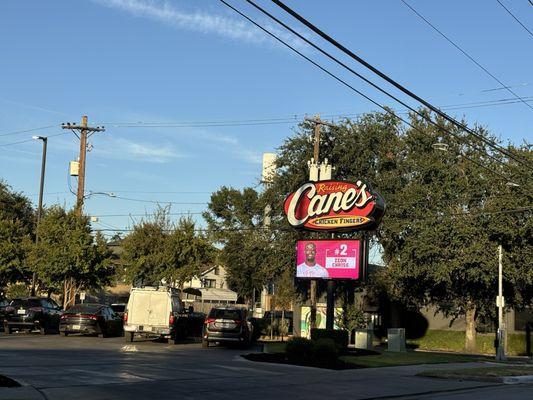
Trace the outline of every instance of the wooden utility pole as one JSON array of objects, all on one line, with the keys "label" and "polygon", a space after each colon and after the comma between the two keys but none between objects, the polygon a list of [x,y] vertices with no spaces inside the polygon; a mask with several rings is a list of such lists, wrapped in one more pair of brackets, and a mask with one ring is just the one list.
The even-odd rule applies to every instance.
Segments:
[{"label": "wooden utility pole", "polygon": [[[321,129],[322,125],[326,125],[332,127],[334,125],[321,120],[318,115],[314,118],[305,118],[306,122],[307,121],[315,124],[314,129],[314,147],[313,156],[314,162],[317,166],[319,170],[319,157],[320,143]],[[310,330],[316,328],[317,300],[317,279],[312,279],[310,283]],[[320,180],[320,177],[317,178]]]},{"label": "wooden utility pole", "polygon": [[84,196],[86,160],[87,144],[87,140],[93,133],[105,131],[105,128],[100,126],[94,127],[88,126],[88,120],[87,116],[82,116],[81,124],[77,125],[78,124],[66,123],[62,124],[62,129],[70,129],[80,140],[79,165],[77,195],[77,201],[76,208],[77,212],[80,216],[82,215]]},{"label": "wooden utility pole", "polygon": [[[88,127],[88,116],[82,116],[81,124],[66,123],[62,124],[62,129],[70,129],[80,140],[79,166],[78,173],[77,199],[76,206],[76,211],[79,216],[82,216],[83,212],[85,178],[87,143],[87,139],[96,132],[101,132],[105,131],[105,127]],[[73,278],[64,282],[64,306],[73,305],[75,302],[76,289],[75,287],[76,283]]]},{"label": "wooden utility pole", "polygon": [[77,200],[76,209],[79,215],[82,215],[84,197],[85,175],[86,152],[87,148],[87,116],[82,116],[82,119],[80,133],[80,141],[79,164],[78,179],[77,196]]}]

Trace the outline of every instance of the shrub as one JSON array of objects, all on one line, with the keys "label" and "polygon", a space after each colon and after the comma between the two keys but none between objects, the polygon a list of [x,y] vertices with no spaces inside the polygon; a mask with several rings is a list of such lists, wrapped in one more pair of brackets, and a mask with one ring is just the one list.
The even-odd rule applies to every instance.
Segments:
[{"label": "shrub", "polygon": [[338,357],[338,353],[336,345],[333,339],[329,338],[322,338],[314,341],[313,352],[313,360],[315,364],[323,366],[332,366],[336,362]]},{"label": "shrub", "polygon": [[294,337],[288,341],[285,350],[288,361],[292,363],[301,364],[309,364],[313,360],[314,352],[314,342],[306,338]]},{"label": "shrub", "polygon": [[267,333],[268,324],[264,319],[260,318],[252,318],[251,321],[253,328],[253,335],[252,340],[255,341],[259,339],[262,335],[266,335],[269,334],[269,330]]},{"label": "shrub", "polygon": [[335,344],[336,348],[338,352],[343,352],[347,350],[349,336],[348,331],[342,330],[313,329],[311,331],[311,338],[314,342],[324,338],[333,340]]}]

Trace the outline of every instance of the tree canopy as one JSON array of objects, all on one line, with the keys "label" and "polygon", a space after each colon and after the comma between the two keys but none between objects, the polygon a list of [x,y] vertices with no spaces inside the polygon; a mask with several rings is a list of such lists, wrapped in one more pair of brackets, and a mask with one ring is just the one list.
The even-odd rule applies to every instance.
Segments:
[{"label": "tree canopy", "polygon": [[215,250],[205,236],[197,232],[195,224],[190,217],[183,217],[175,225],[168,219],[168,210],[160,209],[154,215],[143,220],[134,226],[133,231],[124,238],[123,243],[124,251],[122,255],[124,263],[126,277],[131,283],[140,282],[147,284],[158,284],[164,282],[180,285],[199,273],[202,267],[213,264]]}]

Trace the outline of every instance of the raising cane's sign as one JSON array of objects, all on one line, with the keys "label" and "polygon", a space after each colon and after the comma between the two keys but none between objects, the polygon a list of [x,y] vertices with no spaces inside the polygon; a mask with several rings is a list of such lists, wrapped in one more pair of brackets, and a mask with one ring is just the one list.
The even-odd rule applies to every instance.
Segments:
[{"label": "raising cane's sign", "polygon": [[284,210],[289,223],[292,227],[318,231],[344,231],[367,230],[375,229],[379,224],[385,209],[385,204],[383,199],[378,193],[371,190],[370,186],[359,180],[355,183],[342,181],[330,181],[308,182],[304,184],[297,190],[286,198],[284,205]]}]

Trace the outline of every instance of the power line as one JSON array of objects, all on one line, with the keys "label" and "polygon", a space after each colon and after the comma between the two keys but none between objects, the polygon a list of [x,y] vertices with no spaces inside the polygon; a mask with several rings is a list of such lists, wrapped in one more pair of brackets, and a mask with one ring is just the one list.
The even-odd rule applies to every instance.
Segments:
[{"label": "power line", "polygon": [[205,202],[182,202],[166,201],[154,200],[142,199],[125,197],[113,195],[108,197],[129,201],[140,202],[158,204],[164,204],[183,205],[205,205],[209,203]]},{"label": "power line", "polygon": [[[428,134],[421,130],[420,130],[403,118],[399,116],[385,106],[380,104],[365,94],[355,88],[348,83],[314,61],[292,46],[262,26],[240,11],[223,0],[219,0],[225,5],[237,13],[257,27],[287,47],[322,71],[353,91],[366,99],[386,112],[422,134],[429,136]],[[510,181],[507,177],[494,170],[483,165],[477,162],[471,158],[465,155],[460,153],[460,156],[478,165],[485,169],[491,173],[500,177],[506,182]]]},{"label": "power line", "polygon": [[495,81],[500,84],[502,88],[506,90],[523,103],[533,111],[533,107],[529,104],[521,97],[512,90],[509,86],[505,84],[485,67],[476,60],[465,50],[441,31],[425,17],[413,7],[405,0],[400,0],[404,5],[408,7],[411,11],[421,19],[435,31],[462,53],[466,57]]},{"label": "power line", "polygon": [[[20,144],[32,141],[34,141],[35,140],[31,138],[29,139],[24,140],[8,143],[1,143],[0,146],[8,146]],[[56,134],[47,136],[47,138],[50,138],[66,134],[68,132],[64,132]]]},{"label": "power line", "polygon": [[4,133],[0,133],[0,137],[3,136],[15,135],[18,134],[30,132],[40,130],[51,128],[53,127],[57,127],[57,125],[50,125],[41,127],[27,129],[25,130],[21,130]]},{"label": "power line", "polygon": [[[529,33],[529,35],[533,37],[533,32],[526,27],[508,8],[499,0],[495,0],[500,4],[501,7],[505,9],[510,16],[519,24]],[[533,3],[529,2],[533,5]]]},{"label": "power line", "polygon": [[[107,125],[111,125],[116,128],[129,128],[133,127],[138,128],[170,128],[193,127],[206,127],[215,126],[208,123],[199,122],[189,124],[177,122],[176,123],[160,122],[153,121],[147,122],[138,121],[136,122],[133,121],[129,122],[106,122]],[[511,98],[504,98],[500,99],[462,103],[455,103],[441,106],[441,109],[459,110],[463,109],[494,106],[499,105],[514,104],[522,101]],[[339,113],[335,114],[321,114],[322,118],[326,119],[339,118],[343,118],[361,115],[365,113]],[[299,115],[299,120],[292,118],[285,119],[282,123],[290,123],[299,122],[308,115],[306,114]],[[520,98],[527,102],[533,102],[533,96],[529,96]],[[240,126],[241,124],[237,122],[233,123],[223,123],[223,126]],[[398,113],[406,113],[406,110],[399,110]],[[248,123],[247,126],[256,125],[252,123]]]},{"label": "power line", "polygon": [[[418,220],[416,221],[434,221],[444,217],[448,217],[452,218],[457,217],[473,217],[488,216],[492,215],[522,213],[532,211],[533,207],[519,207],[521,208],[495,211],[484,211],[473,213],[451,213],[441,214],[434,218],[430,217]],[[239,228],[221,228],[217,229],[199,228],[194,229],[194,232],[238,232],[261,231],[281,231],[294,232],[294,229],[289,227],[279,227],[277,228],[273,227],[253,226],[255,227]],[[135,230],[134,228],[118,228],[116,229],[98,229],[98,231],[121,232],[131,232]],[[176,229],[164,229],[163,232],[172,232]]]},{"label": "power line", "polygon": [[410,97],[414,99],[444,119],[473,136],[487,145],[526,167],[531,168],[526,161],[523,160],[493,141],[488,139],[477,133],[464,124],[458,121],[430,103],[414,93],[363,59],[318,28],[279,0],[270,0],[328,42],[371,71]]},{"label": "power line", "polygon": [[460,141],[486,154],[490,158],[501,164],[502,162],[486,152],[478,146],[472,144],[458,134],[455,133],[438,124],[418,110],[417,110],[368,79],[354,70],[350,67],[315,44],[274,16],[250,0],[247,0],[247,2],[289,31],[330,59],[370,85],[374,88],[405,107],[409,110],[438,128],[453,136]]},{"label": "power line", "polygon": [[[147,217],[152,216],[148,213],[143,213],[145,214],[92,214],[89,216],[94,217],[102,218],[111,217],[141,217],[145,216]],[[179,212],[175,213],[166,213],[165,215],[173,216],[184,215],[201,215],[204,213],[202,212]]]}]

